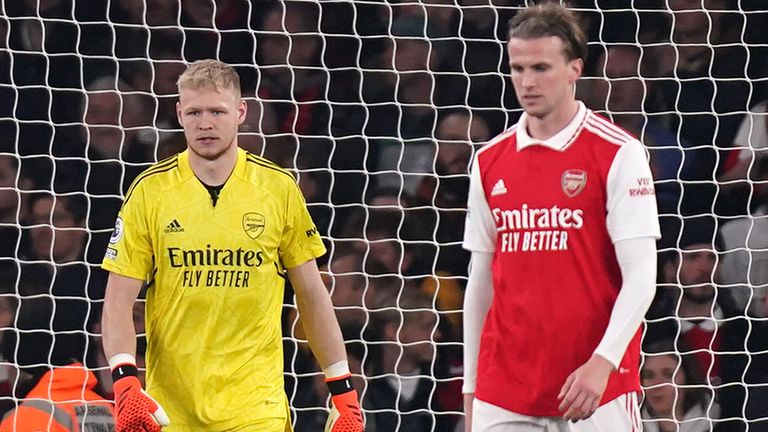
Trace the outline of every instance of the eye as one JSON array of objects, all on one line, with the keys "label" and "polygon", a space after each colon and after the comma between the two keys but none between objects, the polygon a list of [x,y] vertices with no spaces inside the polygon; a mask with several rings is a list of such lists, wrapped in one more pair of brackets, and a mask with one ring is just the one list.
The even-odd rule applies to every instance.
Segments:
[{"label": "eye", "polygon": [[666,368],[662,371],[662,375],[664,379],[668,381],[672,381],[675,375],[675,369],[671,368]]}]

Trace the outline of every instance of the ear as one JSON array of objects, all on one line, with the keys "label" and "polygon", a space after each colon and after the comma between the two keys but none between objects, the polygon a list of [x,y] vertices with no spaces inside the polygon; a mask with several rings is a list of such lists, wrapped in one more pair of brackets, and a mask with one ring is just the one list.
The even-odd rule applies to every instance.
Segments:
[{"label": "ear", "polygon": [[664,283],[676,283],[677,279],[678,264],[679,260],[676,256],[675,258],[671,258],[667,260],[664,264],[662,269],[663,273]]},{"label": "ear", "polygon": [[248,109],[247,104],[242,98],[239,101],[237,109],[238,111],[238,115],[237,124],[240,125],[243,123],[246,118]]},{"label": "ear", "polygon": [[182,115],[180,101],[177,101],[176,104],[176,110],[177,120],[179,124],[183,127]]},{"label": "ear", "polygon": [[575,83],[582,76],[584,64],[583,59],[577,58],[569,61],[568,65],[570,72],[570,78],[572,83]]}]

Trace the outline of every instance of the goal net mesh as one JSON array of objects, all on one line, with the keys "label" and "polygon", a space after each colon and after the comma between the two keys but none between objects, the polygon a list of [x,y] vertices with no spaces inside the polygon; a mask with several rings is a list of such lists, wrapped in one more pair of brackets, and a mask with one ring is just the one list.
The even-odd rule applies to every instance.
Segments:
[{"label": "goal net mesh", "polygon": [[[30,365],[57,366],[63,354],[83,361],[99,377],[98,392],[110,399],[111,382],[101,346],[100,316],[107,277],[99,267],[127,187],[148,165],[185,149],[184,136],[176,119],[177,77],[191,61],[210,57],[232,64],[240,74],[249,114],[238,135],[240,146],[294,171],[329,253],[318,261],[337,313],[370,430],[462,430],[462,303],[470,255],[461,248],[471,156],[486,142],[516,122],[521,112],[510,83],[505,45],[507,21],[527,3],[521,0],[322,1],[163,0],[55,1],[24,0],[0,4],[0,325],[4,333],[0,373],[0,409],[4,413],[20,404]],[[722,424],[727,430],[768,425],[768,218],[768,139],[766,91],[768,36],[765,11],[756,2],[721,0],[575,0],[564,2],[576,12],[589,37],[589,55],[575,93],[589,107],[641,138],[649,153],[662,224],[657,295],[644,326],[641,411],[647,428],[701,423],[700,431]],[[283,313],[286,389],[295,430],[319,430],[328,414],[328,394],[301,327],[291,291],[287,291]],[[145,347],[142,300],[133,314],[140,334],[139,359]]]}]

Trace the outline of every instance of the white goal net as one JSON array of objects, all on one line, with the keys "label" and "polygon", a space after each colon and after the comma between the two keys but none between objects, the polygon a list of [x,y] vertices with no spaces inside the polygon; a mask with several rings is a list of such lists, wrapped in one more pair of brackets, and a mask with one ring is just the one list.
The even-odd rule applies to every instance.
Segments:
[{"label": "white goal net", "polygon": [[[367,0],[363,1],[153,0],[19,0],[0,3],[0,327],[3,347],[0,362],[0,416],[17,407],[41,373],[74,357],[96,373],[100,397],[111,399],[110,375],[101,351],[99,319],[107,277],[99,266],[127,186],[149,165],[186,147],[175,113],[176,79],[190,61],[211,57],[232,64],[240,74],[249,112],[238,141],[242,147],[294,171],[329,253],[319,263],[339,317],[369,430],[377,431],[463,431],[461,312],[469,255],[461,249],[471,155],[487,141],[514,123],[521,113],[509,80],[505,44],[508,19],[528,3],[522,0]],[[586,105],[641,138],[648,149],[662,222],[657,295],[644,328],[641,411],[647,430],[768,430],[768,90],[768,15],[762,2],[740,0],[574,0],[563,2],[576,11],[589,37],[589,55],[576,94]],[[290,291],[284,306],[285,377],[294,430],[320,430],[327,416],[328,394],[304,336]],[[143,303],[137,304],[135,321],[143,333]]]}]

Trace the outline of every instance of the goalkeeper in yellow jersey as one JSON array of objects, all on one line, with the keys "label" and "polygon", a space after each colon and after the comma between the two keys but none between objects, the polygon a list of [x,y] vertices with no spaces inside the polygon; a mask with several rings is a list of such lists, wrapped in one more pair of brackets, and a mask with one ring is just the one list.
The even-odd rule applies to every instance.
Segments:
[{"label": "goalkeeper in yellow jersey", "polygon": [[[232,67],[214,60],[201,60],[190,65],[177,81],[180,95],[176,111],[187,141],[187,150],[154,165],[137,177],[125,196],[102,265],[109,272],[102,323],[105,353],[109,361],[114,381],[117,431],[249,431],[282,432],[291,430],[289,411],[283,384],[281,313],[286,274],[295,290],[298,308],[312,350],[323,368],[333,404],[326,431],[363,431],[363,423],[356,392],[352,387],[343,342],[329,296],[319,274],[315,259],[326,252],[293,176],[267,160],[237,148],[237,128],[245,120],[247,108],[241,97],[239,77]],[[135,363],[136,335],[132,317],[132,306],[145,283],[147,287],[146,316],[147,349],[146,358],[146,389],[141,388]]]}]

